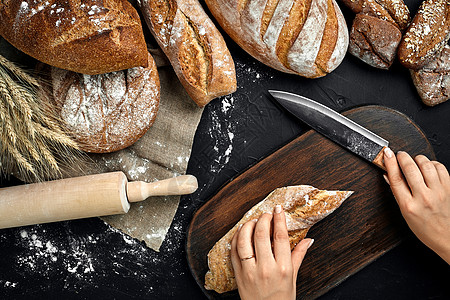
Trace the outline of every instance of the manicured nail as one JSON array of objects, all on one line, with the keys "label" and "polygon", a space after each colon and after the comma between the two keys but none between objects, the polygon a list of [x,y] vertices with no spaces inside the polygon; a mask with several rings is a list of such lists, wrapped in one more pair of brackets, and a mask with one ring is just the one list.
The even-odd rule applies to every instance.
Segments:
[{"label": "manicured nail", "polygon": [[383,174],[383,176],[385,180],[387,183],[388,184],[390,185],[390,183],[387,175],[385,174]]},{"label": "manicured nail", "polygon": [[384,153],[387,158],[392,158],[394,155],[393,151],[389,148],[387,146],[384,150]]},{"label": "manicured nail", "polygon": [[308,249],[313,245],[314,241],[314,239],[311,239],[310,243],[309,244],[307,249]]},{"label": "manicured nail", "polygon": [[276,214],[281,213],[281,208],[282,210],[281,205],[276,205],[275,209],[275,213],[278,213]]}]

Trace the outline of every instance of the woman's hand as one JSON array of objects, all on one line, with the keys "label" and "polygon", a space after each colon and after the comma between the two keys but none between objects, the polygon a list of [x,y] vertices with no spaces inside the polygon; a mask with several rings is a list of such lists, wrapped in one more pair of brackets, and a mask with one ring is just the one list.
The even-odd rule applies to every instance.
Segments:
[{"label": "woman's hand", "polygon": [[[241,299],[245,300],[250,299],[296,299],[296,285],[297,273],[308,248],[312,245],[313,239],[304,239],[291,252],[285,216],[281,206],[277,205],[274,211],[274,214],[268,213],[263,214],[258,220],[253,220],[246,223],[237,231],[233,238],[231,245],[231,259],[238,288]],[[271,243],[271,226],[273,218],[273,250]]]},{"label": "woman's hand", "polygon": [[448,263],[450,263],[450,176],[445,166],[439,162],[431,161],[426,157],[422,155],[417,156],[414,160],[405,152],[399,152],[396,157],[390,149],[386,148],[384,154],[384,159],[387,172],[386,180],[390,185],[392,191],[398,203],[402,214],[411,230],[423,243],[434,251],[439,255]]}]

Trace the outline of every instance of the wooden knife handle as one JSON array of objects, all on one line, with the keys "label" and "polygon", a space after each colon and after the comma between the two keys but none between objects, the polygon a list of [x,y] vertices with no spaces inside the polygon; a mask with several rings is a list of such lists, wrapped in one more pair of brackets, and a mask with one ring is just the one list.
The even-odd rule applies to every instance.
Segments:
[{"label": "wooden knife handle", "polygon": [[20,226],[91,217],[127,213],[130,207],[126,197],[126,190],[127,178],[123,172],[108,173],[85,176],[32,184],[22,185],[0,189],[0,228],[16,227]]},{"label": "wooden knife handle", "polygon": [[140,181],[134,182],[129,182],[127,185],[127,193],[128,201],[132,202],[136,202],[144,200],[151,196],[176,195],[181,195],[193,193],[197,190],[198,186],[197,180],[195,176],[189,175],[184,175],[176,177],[167,179],[159,181],[148,183]]},{"label": "wooden knife handle", "polygon": [[383,147],[379,153],[377,155],[372,162],[374,164],[379,167],[385,171],[386,171],[386,169],[384,163],[384,150],[388,147]]}]

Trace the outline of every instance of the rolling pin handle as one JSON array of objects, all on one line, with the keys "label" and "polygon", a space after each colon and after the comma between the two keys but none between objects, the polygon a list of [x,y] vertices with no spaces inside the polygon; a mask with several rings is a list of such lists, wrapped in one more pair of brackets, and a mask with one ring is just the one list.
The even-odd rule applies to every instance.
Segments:
[{"label": "rolling pin handle", "polygon": [[177,177],[176,177],[154,182],[148,183],[140,181],[132,182],[128,182],[127,187],[127,196],[129,202],[137,202],[142,201],[146,199],[151,196],[178,195],[190,194],[196,191],[198,187],[198,183],[196,177],[192,175],[182,175]]}]

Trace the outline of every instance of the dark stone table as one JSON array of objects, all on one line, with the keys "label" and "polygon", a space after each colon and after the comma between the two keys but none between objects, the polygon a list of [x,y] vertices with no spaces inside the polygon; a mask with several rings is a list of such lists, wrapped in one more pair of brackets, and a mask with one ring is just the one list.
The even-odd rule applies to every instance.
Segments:
[{"label": "dark stone table", "polygon": [[[228,38],[226,39],[236,63],[238,90],[235,94],[213,100],[205,109],[196,134],[188,171],[199,178],[199,190],[192,195],[183,197],[173,223],[159,253],[147,248],[141,243],[111,229],[97,218],[0,230],[0,299],[64,298],[131,299],[138,298],[161,299],[203,299],[203,295],[190,273],[185,256],[185,233],[193,213],[225,183],[250,166],[306,131],[308,127],[278,108],[268,96],[267,89],[277,89],[298,93],[316,100],[338,111],[343,111],[360,105],[375,104],[386,106],[404,113],[420,126],[433,146],[438,160],[450,168],[450,101],[432,108],[422,104],[407,70],[396,61],[390,71],[376,70],[348,54],[337,70],[323,78],[311,80],[275,71],[254,60]],[[322,299],[450,299],[450,267],[412,235],[407,240],[321,297]],[[413,15],[420,1],[406,1]],[[343,8],[349,26],[354,14]],[[19,183],[13,179],[8,181],[2,180],[2,186]]]}]

